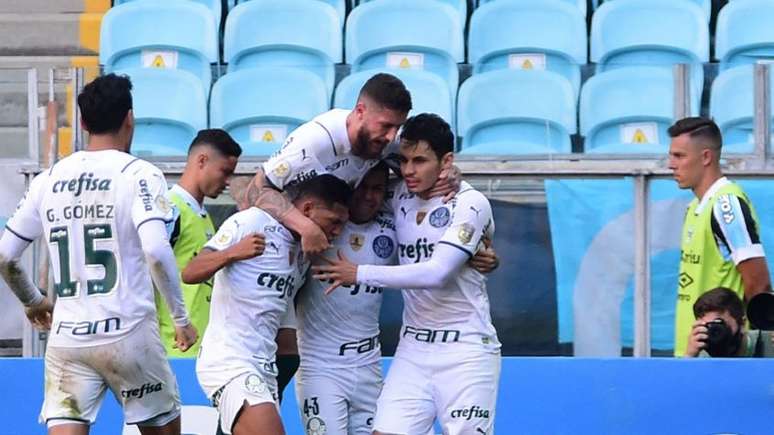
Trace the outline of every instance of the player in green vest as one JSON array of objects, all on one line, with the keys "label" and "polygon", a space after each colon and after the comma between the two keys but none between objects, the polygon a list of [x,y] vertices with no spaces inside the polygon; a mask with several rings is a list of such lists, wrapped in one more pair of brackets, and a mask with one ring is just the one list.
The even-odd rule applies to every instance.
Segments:
[{"label": "player in green vest", "polygon": [[[168,191],[168,198],[172,205],[171,220],[168,224],[171,242],[179,271],[183,269],[215,232],[214,224],[203,205],[204,197],[215,198],[227,187],[241,153],[241,147],[224,131],[219,129],[201,130],[193,141],[189,149],[185,168],[179,182]],[[211,282],[189,285],[181,282],[184,301],[192,322],[202,335],[208,323],[212,288]],[[162,341],[169,356],[174,357],[195,357],[198,352],[199,341],[195,345],[192,350],[182,354],[174,345],[174,327],[168,311],[157,293],[156,300]],[[262,251],[261,240],[246,239],[253,242],[252,246],[233,246],[242,250],[238,253],[232,250],[231,255],[258,255]],[[262,235],[255,238],[262,239]]]},{"label": "player in green vest", "polygon": [[691,189],[696,196],[688,207],[683,225],[675,327],[675,356],[684,356],[694,321],[693,305],[702,294],[717,287],[724,287],[732,290],[741,298],[747,301],[757,294],[771,291],[770,279],[763,248],[760,241],[758,220],[751,202],[740,186],[723,176],[720,166],[722,140],[719,128],[712,120],[699,117],[681,119],[668,129],[672,139],[669,152],[669,166],[680,189]]}]

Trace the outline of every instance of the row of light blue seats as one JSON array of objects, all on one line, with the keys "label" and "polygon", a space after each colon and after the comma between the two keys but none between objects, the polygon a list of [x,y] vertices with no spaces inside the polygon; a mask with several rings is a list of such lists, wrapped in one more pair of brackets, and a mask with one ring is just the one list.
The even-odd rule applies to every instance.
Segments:
[{"label": "row of light blue seats", "polygon": [[[424,71],[401,71],[397,74],[411,92],[414,104],[413,114],[424,112],[437,113],[453,125],[461,139],[461,154],[542,154],[571,152],[570,136],[579,132],[585,139],[585,153],[606,153],[665,154],[668,148],[667,128],[674,120],[672,76],[662,68],[632,67],[603,72],[589,79],[582,89],[578,110],[581,130],[577,130],[576,99],[573,88],[563,77],[551,72],[499,70],[473,76],[461,85],[457,104],[453,102],[442,79]],[[314,73],[292,68],[256,68],[229,73],[216,82],[210,99],[208,124],[206,97],[191,73],[178,70],[135,69],[123,71],[133,79],[136,117],[135,151],[143,155],[183,155],[196,131],[209,125],[227,130],[244,146],[246,155],[267,155],[277,150],[291,130],[329,108],[326,85]],[[725,152],[752,152],[752,66],[747,65],[724,71],[711,86],[711,115],[718,121],[725,138]],[[336,89],[333,107],[352,108],[363,83],[377,71],[364,71],[347,76]],[[690,103],[693,116],[698,113],[700,94],[691,92]]]},{"label": "row of light blue seats", "polygon": [[[585,22],[577,7],[564,0],[496,0],[478,7],[472,17],[468,46],[475,73],[502,68],[543,68],[562,74],[570,80],[577,94],[580,83],[579,65],[586,63],[586,41]],[[437,1],[379,0],[360,5],[349,16],[346,38],[346,58],[355,71],[384,67],[422,69],[437,73],[448,82],[452,96],[456,95],[458,80],[457,64],[465,61],[462,31],[452,8]],[[336,14],[320,0],[251,0],[236,7],[228,16],[224,39],[224,59],[231,71],[258,65],[297,66],[312,70],[323,78],[332,93],[335,63],[343,62],[341,50],[342,31]],[[624,64],[670,65],[681,62],[692,64],[692,78],[698,87],[703,82],[701,63],[709,60],[708,28],[698,6],[687,0],[617,0],[603,4],[594,16],[591,37],[591,58],[603,71]],[[137,0],[110,10],[103,22],[101,59],[108,71],[152,63],[141,55],[144,50],[176,50],[180,58],[177,67],[197,73],[206,89],[212,81],[207,64],[217,62],[217,28],[207,22],[201,9],[196,11],[190,0]],[[774,45],[774,35],[754,38],[737,36],[746,33],[733,26],[733,8],[756,11],[756,17],[774,13],[771,0],[736,0],[723,10],[719,27],[730,31],[718,35],[719,53],[729,53],[728,62],[749,61],[768,55],[769,48],[761,48],[764,44]],[[401,33],[393,30],[395,22],[401,22]],[[763,20],[761,26],[771,29]]]}]

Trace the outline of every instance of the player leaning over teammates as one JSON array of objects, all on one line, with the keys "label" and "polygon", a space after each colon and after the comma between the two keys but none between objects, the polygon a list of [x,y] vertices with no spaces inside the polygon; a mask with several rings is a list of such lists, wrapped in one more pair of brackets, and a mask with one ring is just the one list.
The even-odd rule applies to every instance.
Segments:
[{"label": "player leaning over teammates", "polygon": [[[171,187],[167,193],[167,197],[171,203],[173,220],[167,224],[170,234],[170,240],[179,270],[183,269],[215,232],[213,223],[203,204],[205,197],[216,198],[226,187],[234,171],[242,149],[228,133],[220,129],[200,130],[189,147],[186,165],[179,182]],[[185,304],[190,314],[191,322],[202,335],[209,320],[210,301],[212,290],[212,281],[197,284],[181,284]],[[174,341],[174,324],[157,292],[156,299],[162,341],[169,357],[195,357],[198,352],[198,343],[185,353],[176,348]],[[259,256],[262,243],[262,235],[253,235],[253,248],[247,254]]]},{"label": "player leaning over teammates", "polygon": [[[388,144],[394,140],[400,125],[404,122],[411,107],[411,98],[403,83],[394,76],[386,74],[376,74],[365,83],[360,92],[356,105],[352,110],[334,109],[320,115],[296,129],[287,138],[281,150],[270,158],[255,175],[246,192],[248,203],[264,210],[288,228],[300,235],[300,246],[305,254],[319,254],[328,248],[330,241],[316,224],[295,209],[289,198],[282,194],[287,188],[314,176],[329,173],[343,180],[352,188],[356,187],[367,171],[380,161]],[[278,343],[279,391],[283,391],[295,372],[299,363],[293,315],[295,309],[290,309],[289,322],[285,323],[277,338]]]},{"label": "player leaning over teammates", "polygon": [[421,114],[409,119],[403,127],[400,144],[402,181],[391,200],[391,207],[395,214],[400,266],[354,265],[343,256],[327,265],[315,267],[317,279],[334,279],[333,287],[340,283],[403,289],[404,305],[403,324],[399,346],[378,402],[374,427],[377,434],[423,434],[429,432],[436,417],[445,433],[454,434],[492,433],[500,369],[500,344],[490,316],[485,277],[467,264],[469,258],[481,248],[483,237],[491,237],[494,230],[491,206],[483,195],[465,183],[455,197],[445,205],[440,198],[429,198],[428,193],[442,171],[453,163],[453,136],[447,123],[435,115]]},{"label": "player leaning over teammates", "polygon": [[[325,433],[329,435],[371,434],[377,398],[382,385],[379,333],[379,313],[382,301],[383,288],[364,285],[349,286],[339,291],[325,296],[325,289],[332,283],[309,278],[298,294],[298,336],[301,364],[296,381],[296,395],[303,423],[309,433]],[[397,263],[397,245],[393,215],[382,208],[386,193],[389,169],[385,163],[381,163],[369,171],[354,192],[350,205],[350,220],[325,254],[333,259],[339,250],[359,264],[374,264],[391,265]],[[480,250],[470,263],[483,274],[491,271],[497,266],[497,257],[492,249]]]},{"label": "player leaning over teammates", "polygon": [[[187,283],[207,279],[217,271],[215,276],[210,323],[205,333],[197,363],[197,375],[202,388],[219,411],[222,431],[226,433],[259,435],[284,433],[278,411],[275,354],[277,348],[275,340],[280,321],[296,291],[304,279],[308,266],[297,242],[297,237],[263,210],[253,207],[230,216],[205,247],[189,264],[183,272],[183,278]],[[294,206],[307,218],[323,229],[326,236],[332,239],[338,235],[348,217],[347,207],[351,191],[347,184],[331,175],[323,175],[298,184],[295,188]],[[262,255],[232,263],[220,270],[219,251],[230,247],[256,232],[264,234],[266,247]]]},{"label": "player leaning over teammates", "polygon": [[87,149],[73,154],[36,177],[0,240],[0,271],[10,287],[25,305],[28,317],[38,325],[49,326],[52,307],[19,266],[19,256],[33,240],[43,236],[52,259],[57,297],[45,360],[45,397],[40,420],[47,423],[50,434],[87,434],[96,416],[106,389],[110,388],[123,408],[126,423],[138,425],[142,434],[180,434],[180,403],[178,389],[159,337],[151,276],[168,303],[175,323],[177,347],[187,350],[196,341],[196,331],[189,321],[178,282],[174,256],[167,240],[164,218],[170,208],[164,196],[167,188],[163,174],[154,166],[129,154],[134,124],[130,80],[111,74],[88,83],[78,98],[84,128],[90,133]]}]

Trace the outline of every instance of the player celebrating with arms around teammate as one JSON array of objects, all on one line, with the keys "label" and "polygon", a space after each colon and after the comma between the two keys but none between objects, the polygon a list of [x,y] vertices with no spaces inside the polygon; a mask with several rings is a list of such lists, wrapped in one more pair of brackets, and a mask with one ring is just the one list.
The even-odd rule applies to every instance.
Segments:
[{"label": "player celebrating with arms around teammate", "polygon": [[335,281],[330,290],[341,284],[354,284],[403,289],[404,304],[403,325],[397,351],[378,402],[374,427],[377,434],[425,434],[431,429],[434,419],[438,419],[444,432],[450,434],[492,433],[500,370],[500,344],[491,320],[485,277],[470,266],[467,261],[482,247],[484,237],[491,238],[494,228],[491,207],[486,197],[466,183],[449,203],[428,195],[440,173],[453,164],[453,135],[447,123],[435,115],[421,114],[407,120],[403,128],[400,145],[402,181],[390,201],[395,216],[400,266],[355,265],[341,255],[329,265],[315,266],[315,278]]},{"label": "player celebrating with arms around teammate", "polygon": [[130,79],[111,74],[97,79],[85,86],[78,98],[84,128],[90,133],[87,149],[72,154],[35,178],[0,240],[0,273],[25,306],[29,319],[41,326],[50,326],[51,304],[36,288],[19,264],[20,255],[35,238],[44,237],[53,263],[57,298],[45,361],[45,398],[39,419],[48,425],[49,434],[87,434],[96,417],[106,389],[110,388],[123,408],[126,423],[137,424],[142,434],[180,434],[180,401],[177,386],[160,339],[150,275],[169,306],[175,326],[177,347],[184,352],[196,341],[196,330],[191,325],[183,302],[173,253],[168,241],[164,220],[170,208],[165,196],[167,187],[163,174],[158,168],[129,154],[134,125]]},{"label": "player celebrating with arms around teammate", "polygon": [[[182,275],[184,282],[199,282],[215,274],[210,322],[203,338],[196,369],[200,384],[220,413],[220,426],[223,433],[237,435],[284,434],[278,410],[275,355],[277,348],[275,340],[281,320],[309,268],[297,243],[297,237],[263,210],[253,207],[229,217],[214,236],[188,265]],[[294,185],[294,206],[305,216],[321,228],[327,237],[333,239],[339,234],[348,217],[348,207],[351,191],[347,183],[327,173]],[[265,251],[259,256],[232,262],[222,268],[221,253],[255,233],[265,234]]]}]

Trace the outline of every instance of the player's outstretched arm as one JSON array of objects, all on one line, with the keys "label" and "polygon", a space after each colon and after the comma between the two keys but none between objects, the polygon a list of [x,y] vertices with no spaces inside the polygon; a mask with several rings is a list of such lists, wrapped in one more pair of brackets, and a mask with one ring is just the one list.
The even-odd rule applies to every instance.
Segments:
[{"label": "player's outstretched arm", "polygon": [[744,288],[745,300],[749,301],[754,296],[760,293],[767,293],[772,291],[770,277],[765,257],[755,257],[740,262],[736,267],[741,276]]},{"label": "player's outstretched arm", "polygon": [[21,267],[20,258],[23,252],[30,243],[20,238],[9,231],[5,231],[0,241],[0,274],[17,297],[25,305],[25,314],[35,327],[46,330],[50,328],[53,305],[33,283],[30,277]]},{"label": "player's outstretched arm", "polygon": [[203,282],[210,279],[218,271],[234,262],[252,258],[261,255],[265,248],[265,238],[263,234],[257,233],[252,233],[233,245],[222,250],[217,250],[205,247],[189,262],[181,273],[181,277],[184,283],[189,284],[195,284]]},{"label": "player's outstretched arm", "polygon": [[[139,226],[138,231],[143,251],[150,268],[151,275],[156,286],[164,298],[177,328],[190,326],[190,320],[183,300],[175,257],[167,239],[167,232],[162,220],[149,220]],[[197,339],[193,333],[193,340],[190,345]]]},{"label": "player's outstretched arm", "polygon": [[467,253],[456,247],[446,244],[437,244],[430,259],[424,262],[395,266],[355,265],[339,252],[338,259],[325,259],[326,264],[313,266],[313,278],[321,280],[332,280],[333,284],[326,290],[326,295],[341,285],[351,285],[357,283],[380,287],[400,289],[443,289],[448,282],[470,258]]},{"label": "player's outstretched arm", "polygon": [[264,210],[288,228],[301,236],[301,244],[303,252],[308,255],[318,254],[326,250],[329,246],[327,238],[321,228],[295,208],[289,198],[278,190],[270,186],[266,181],[263,171],[259,169],[246,191],[246,202]]}]

